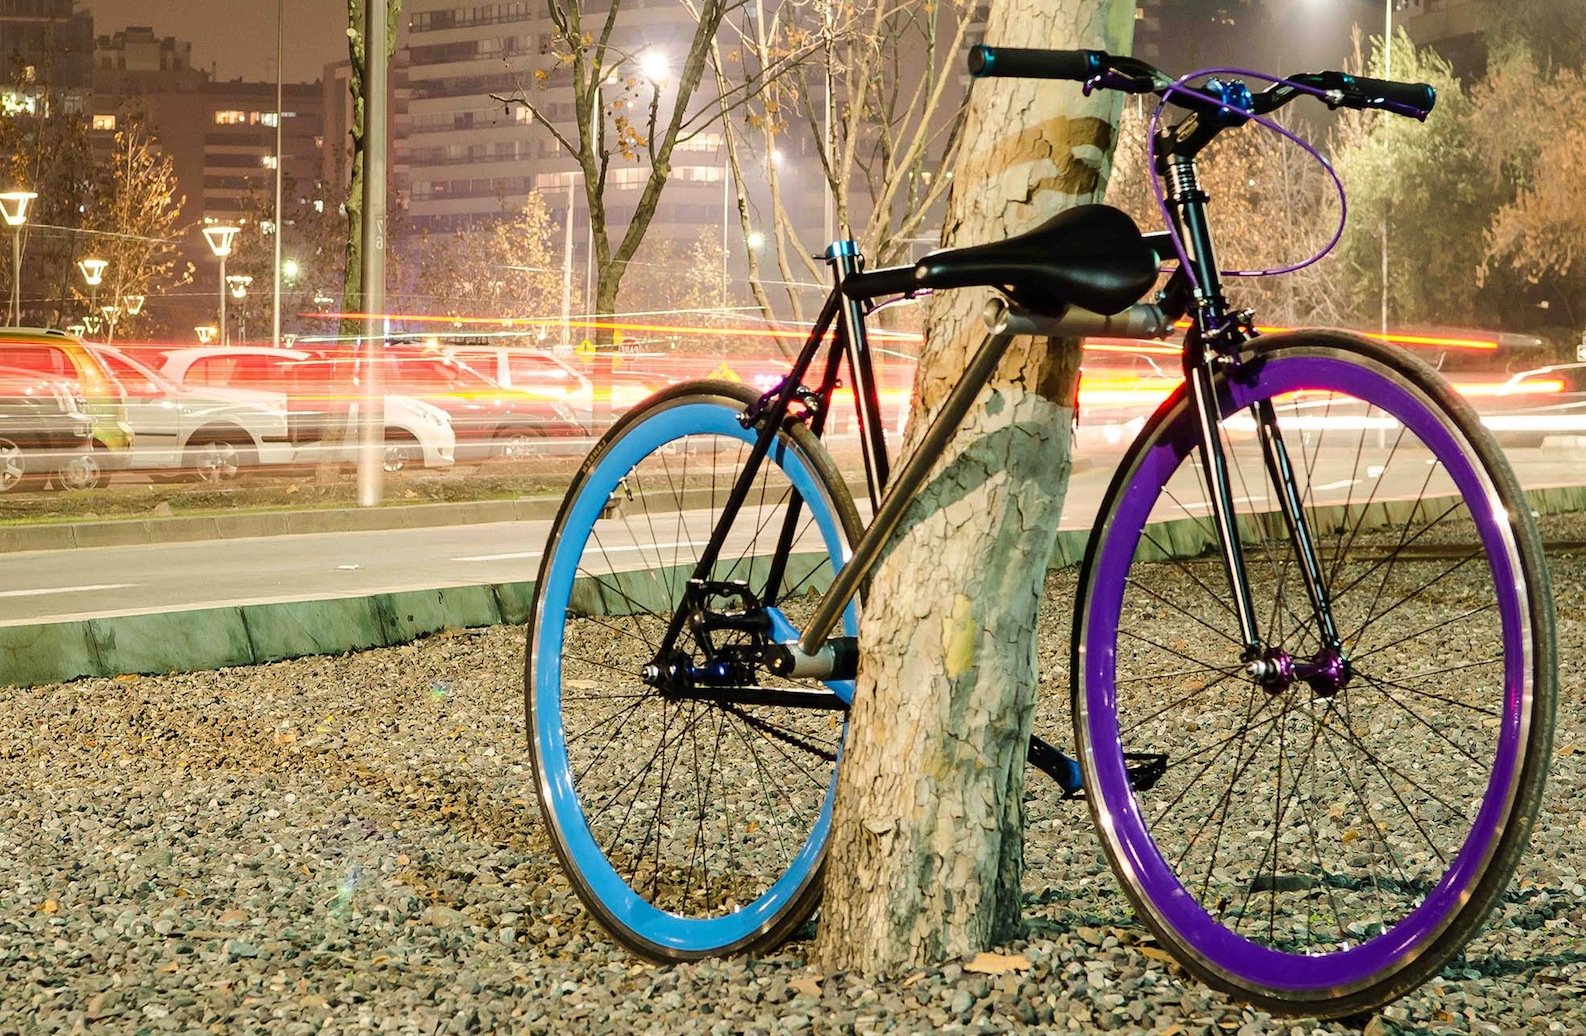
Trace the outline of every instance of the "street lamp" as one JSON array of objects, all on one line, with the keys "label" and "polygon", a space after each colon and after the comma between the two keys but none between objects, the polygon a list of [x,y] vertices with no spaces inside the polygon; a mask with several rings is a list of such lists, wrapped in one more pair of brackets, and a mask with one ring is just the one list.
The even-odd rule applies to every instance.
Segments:
[{"label": "street lamp", "polygon": [[8,316],[8,324],[20,324],[20,273],[22,228],[26,221],[28,205],[37,197],[36,192],[16,190],[0,193],[0,215],[13,230],[12,296]]},{"label": "street lamp", "polygon": [[106,340],[107,344],[113,344],[116,325],[122,313],[122,306],[107,303],[99,307],[104,317],[107,336]]},{"label": "street lamp", "polygon": [[226,330],[226,260],[232,252],[232,247],[240,228],[234,225],[217,224],[203,227],[202,232],[212,252],[220,260],[219,279],[219,317],[220,341],[222,345],[230,343]]},{"label": "street lamp", "polygon": [[218,333],[218,327],[214,325],[197,325],[194,330],[201,345],[208,345],[216,340]]},{"label": "street lamp", "polygon": [[131,317],[135,317],[140,314],[146,299],[146,295],[135,293],[124,295],[123,302],[125,313]]},{"label": "street lamp", "polygon": [[[240,302],[247,296],[248,288],[252,282],[252,276],[244,274],[226,276],[225,281],[229,287],[231,296]],[[239,307],[239,336],[245,343],[246,339],[246,307]]]},{"label": "street lamp", "polygon": [[107,260],[101,258],[89,257],[78,261],[77,265],[89,289],[90,296],[88,317],[84,319],[90,332],[97,334],[99,317],[97,313],[97,288],[102,283],[105,271],[109,264]]}]

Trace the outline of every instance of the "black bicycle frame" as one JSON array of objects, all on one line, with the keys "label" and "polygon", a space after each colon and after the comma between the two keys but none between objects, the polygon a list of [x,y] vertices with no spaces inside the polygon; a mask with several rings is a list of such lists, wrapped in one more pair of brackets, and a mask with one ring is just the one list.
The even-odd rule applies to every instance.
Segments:
[{"label": "black bicycle frame", "polygon": [[[861,269],[853,241],[839,241],[827,250],[835,284],[788,375],[743,415],[745,425],[759,428],[750,456],[735,482],[679,607],[672,616],[656,660],[669,658],[686,621],[698,612],[731,523],[743,505],[774,439],[786,421],[808,419],[818,435],[823,429],[843,359],[851,373],[873,518],[801,635],[796,650],[807,658],[820,651],[868,576],[917,493],[989,379],[1013,337],[1005,324],[991,328],[902,469],[890,472],[872,355],[864,327],[868,300],[847,296],[843,283]],[[1217,374],[1240,366],[1242,347],[1254,336],[1246,314],[1232,314],[1224,297],[1206,214],[1207,195],[1199,188],[1193,159],[1216,133],[1203,125],[1164,133],[1162,169],[1170,210],[1185,245],[1194,288],[1188,306],[1194,312],[1182,359],[1188,395],[1199,428],[1198,459],[1212,498],[1212,518],[1244,645],[1244,659],[1259,682],[1273,678],[1249,586],[1223,444],[1217,431],[1221,415],[1216,390]],[[1315,545],[1294,480],[1291,460],[1271,404],[1251,406],[1266,469],[1275,490],[1325,651],[1338,651],[1340,642]],[[765,596],[775,600],[803,502],[795,491],[783,525]],[[820,387],[810,391],[803,382],[829,339]],[[1189,293],[1190,276],[1171,280],[1165,294]],[[808,413],[789,418],[795,403],[805,404]]]},{"label": "black bicycle frame", "polygon": [[[833,271],[834,285],[788,374],[740,418],[747,427],[759,426],[751,452],[728,495],[720,516],[698,561],[681,603],[672,616],[656,657],[661,662],[671,655],[682,629],[719,558],[728,531],[747,498],[771,445],[797,403],[806,407],[812,430],[819,436],[825,426],[844,358],[850,371],[870,500],[879,513],[891,472],[872,354],[865,326],[865,303],[842,294],[842,281],[859,270],[860,258],[853,241],[838,241],[829,246],[826,258]],[[776,599],[803,502],[795,490],[782,526],[764,594],[768,601]],[[830,337],[819,387],[809,391],[803,382]]]}]

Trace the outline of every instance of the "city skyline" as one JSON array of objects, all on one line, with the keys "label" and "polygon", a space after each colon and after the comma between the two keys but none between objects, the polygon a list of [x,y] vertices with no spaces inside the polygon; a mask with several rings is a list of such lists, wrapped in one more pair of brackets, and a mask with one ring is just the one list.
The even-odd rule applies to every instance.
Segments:
[{"label": "city skyline", "polygon": [[[194,67],[214,70],[216,80],[275,81],[276,3],[243,4],[197,0],[91,0],[78,6],[92,13],[96,35],[109,35],[133,25],[148,25],[159,36],[173,36],[192,43]],[[346,4],[314,0],[283,0],[286,22],[283,68],[286,82],[309,82],[321,78],[325,64],[346,58]]]}]

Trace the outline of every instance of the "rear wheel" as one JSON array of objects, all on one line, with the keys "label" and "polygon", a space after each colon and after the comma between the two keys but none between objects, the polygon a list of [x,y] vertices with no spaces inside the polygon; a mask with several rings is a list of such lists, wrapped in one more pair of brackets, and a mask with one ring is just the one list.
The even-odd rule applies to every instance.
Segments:
[{"label": "rear wheel", "polygon": [[68,492],[87,492],[98,488],[108,480],[100,461],[97,449],[75,454],[61,464],[53,474],[52,483],[55,488]]},{"label": "rear wheel", "polygon": [[404,431],[387,429],[382,464],[383,470],[388,473],[397,473],[420,465],[423,457],[422,449],[417,441]]},{"label": "rear wheel", "polygon": [[[621,943],[650,958],[678,960],[775,945],[809,917],[818,898],[836,764],[852,684],[777,678],[757,665],[754,616],[770,618],[772,639],[791,640],[814,608],[860,531],[852,501],[820,443],[800,424],[778,433],[700,598],[690,596],[689,581],[757,434],[738,421],[757,394],[744,386],[708,382],[673,387],[623,417],[604,435],[575,478],[548,541],[531,613],[526,672],[527,723],[540,796],[552,841],[579,896]],[[656,646],[679,607],[688,613],[676,653],[660,660]],[[796,500],[785,571],[773,587],[773,559]],[[857,631],[857,609],[849,607],[844,624],[850,636]],[[657,662],[673,675],[658,680],[644,671]]]},{"label": "rear wheel", "polygon": [[234,434],[208,434],[201,432],[189,442],[185,458],[186,466],[199,481],[210,484],[224,484],[235,480],[242,471],[256,463],[256,455],[250,443]]},{"label": "rear wheel", "polygon": [[26,453],[20,445],[10,438],[0,437],[0,494],[15,492],[26,488],[28,480],[28,465]]},{"label": "rear wheel", "polygon": [[507,429],[498,434],[495,439],[495,452],[497,457],[505,461],[514,462],[543,458],[547,453],[543,437],[522,429]]},{"label": "rear wheel", "polygon": [[[1219,382],[1220,424],[1250,588],[1265,644],[1264,673],[1252,674],[1234,614],[1196,449],[1199,436],[1193,408],[1182,393],[1164,404],[1126,455],[1100,513],[1081,579],[1074,645],[1075,720],[1087,795],[1104,846],[1140,917],[1187,967],[1207,982],[1278,1012],[1329,1015],[1356,1013],[1392,1000],[1428,978],[1465,944],[1505,887],[1525,847],[1545,779],[1556,696],[1556,664],[1548,578],[1527,501],[1475,414],[1430,368],[1396,350],[1339,333],[1304,332],[1258,339],[1240,372]],[[1251,408],[1265,403],[1276,411],[1342,644],[1324,643],[1259,447]],[[1131,788],[1124,752],[1165,754],[1166,771],[1149,787]]]}]

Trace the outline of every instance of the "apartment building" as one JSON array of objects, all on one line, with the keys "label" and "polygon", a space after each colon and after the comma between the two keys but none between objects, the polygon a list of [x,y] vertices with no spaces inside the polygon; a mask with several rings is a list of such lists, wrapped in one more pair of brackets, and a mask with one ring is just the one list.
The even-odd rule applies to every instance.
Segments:
[{"label": "apartment building", "polygon": [[45,116],[84,112],[90,87],[93,46],[93,21],[88,12],[75,10],[74,0],[0,0],[0,115],[24,113]]},{"label": "apartment building", "polygon": [[[393,178],[403,193],[411,226],[433,229],[453,229],[521,205],[532,191],[541,192],[560,225],[572,214],[574,263],[582,282],[587,261],[587,209],[578,165],[544,126],[536,125],[527,108],[494,98],[529,95],[546,119],[570,137],[576,135],[570,71],[552,58],[553,28],[542,5],[521,0],[462,5],[455,0],[407,0],[396,65],[403,85],[395,92]],[[708,126],[674,150],[670,175],[648,238],[693,241],[703,233],[724,234],[729,250],[743,247],[723,136],[718,127]],[[613,49],[634,56],[605,89],[606,104],[630,103],[633,120],[643,123],[647,86],[629,81],[645,75],[642,61],[676,68],[685,57],[693,26],[678,0],[624,0]],[[641,149],[635,159],[613,157],[605,200],[608,223],[615,237],[631,218],[650,171]],[[789,179],[792,211],[811,221],[812,239],[817,239],[822,205],[815,175]],[[750,186],[751,208],[769,214],[768,187],[758,175]],[[787,160],[810,159],[807,145],[793,139]],[[710,104],[712,88],[702,84],[695,106]]]}]

